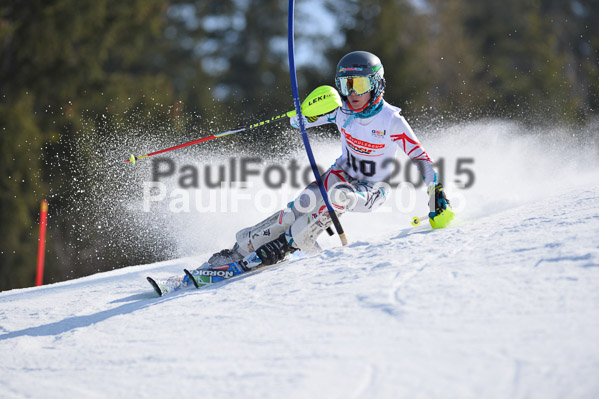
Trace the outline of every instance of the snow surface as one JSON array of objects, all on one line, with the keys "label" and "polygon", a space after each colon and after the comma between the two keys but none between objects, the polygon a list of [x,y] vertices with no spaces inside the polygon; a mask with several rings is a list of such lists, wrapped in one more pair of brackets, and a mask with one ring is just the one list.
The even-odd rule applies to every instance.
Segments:
[{"label": "snow surface", "polygon": [[[364,215],[346,215],[342,220],[351,241],[349,247],[339,248],[338,238],[323,237],[324,252],[294,257],[285,264],[202,290],[189,290],[159,299],[145,280],[145,276],[165,277],[202,264],[210,252],[201,250],[194,256],[154,264],[129,267],[70,281],[0,293],[0,398],[206,397],[213,398],[599,398],[599,178],[594,149],[576,155],[537,137],[501,136],[512,125],[484,124],[456,127],[435,139],[428,152],[448,151],[456,156],[475,156],[477,179],[473,189],[449,192],[460,211],[453,226],[433,232],[429,227],[409,228],[409,215],[426,213],[426,201],[418,211],[380,212],[370,215],[377,228],[363,228]],[[233,224],[216,239],[230,240],[237,226]],[[192,240],[180,244],[189,251]]]}]

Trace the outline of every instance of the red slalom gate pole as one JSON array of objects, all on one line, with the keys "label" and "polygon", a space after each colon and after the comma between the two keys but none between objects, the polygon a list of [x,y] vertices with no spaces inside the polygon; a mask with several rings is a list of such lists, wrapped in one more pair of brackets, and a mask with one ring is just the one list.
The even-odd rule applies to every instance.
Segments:
[{"label": "red slalom gate pole", "polygon": [[38,247],[37,269],[36,282],[36,286],[41,286],[43,283],[44,266],[45,250],[46,228],[47,224],[48,202],[44,199],[41,203],[39,236]]}]

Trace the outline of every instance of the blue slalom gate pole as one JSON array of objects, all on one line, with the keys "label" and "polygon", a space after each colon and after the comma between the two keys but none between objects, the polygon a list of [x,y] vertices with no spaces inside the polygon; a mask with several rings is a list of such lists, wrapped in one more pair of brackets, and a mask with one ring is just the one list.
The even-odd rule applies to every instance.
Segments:
[{"label": "blue slalom gate pole", "polygon": [[329,198],[321,178],[320,173],[317,167],[308,137],[302,113],[301,108],[294,57],[294,0],[289,0],[288,25],[288,50],[291,85],[296,112],[299,117],[299,125],[304,145],[317,183],[324,201],[334,225],[343,245],[347,245],[347,239],[337,216],[329,200]]}]

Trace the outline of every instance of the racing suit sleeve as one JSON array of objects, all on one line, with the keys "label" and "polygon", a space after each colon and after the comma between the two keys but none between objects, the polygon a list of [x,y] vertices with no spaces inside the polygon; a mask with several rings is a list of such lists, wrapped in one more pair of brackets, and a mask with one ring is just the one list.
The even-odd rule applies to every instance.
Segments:
[{"label": "racing suit sleeve", "polygon": [[435,185],[438,181],[437,175],[432,166],[432,161],[428,154],[419,141],[412,129],[403,116],[397,113],[391,122],[391,140],[397,144],[398,146],[412,161],[416,165],[423,176],[426,186]]}]

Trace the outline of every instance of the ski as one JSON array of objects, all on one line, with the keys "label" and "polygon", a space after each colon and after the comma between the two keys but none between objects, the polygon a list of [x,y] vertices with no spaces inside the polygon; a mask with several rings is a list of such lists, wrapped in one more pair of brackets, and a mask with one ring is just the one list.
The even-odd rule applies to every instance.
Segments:
[{"label": "ski", "polygon": [[245,268],[241,263],[242,261],[234,262],[220,266],[202,269],[198,269],[190,270],[184,269],[187,278],[193,283],[196,288],[200,288],[204,286],[226,280],[244,273],[249,270]]},{"label": "ski", "polygon": [[[287,258],[275,265],[267,266],[262,266],[262,262],[255,252],[238,261],[229,263],[219,266],[211,266],[207,263],[196,269],[190,270],[184,268],[185,276],[174,276],[163,280],[147,277],[147,279],[159,296],[163,296],[169,293],[193,287],[200,288],[236,277],[242,274],[255,272],[286,263]],[[315,248],[321,248],[316,244]]]},{"label": "ski", "polygon": [[189,280],[187,276],[173,276],[167,279],[155,279],[151,277],[147,277],[147,280],[152,286],[158,295],[160,296],[187,288],[194,287],[194,284]]},{"label": "ski", "polygon": [[217,283],[237,276],[252,270],[260,266],[262,263],[261,259],[253,252],[240,261],[232,262],[219,266],[204,268],[199,268],[191,271],[184,269],[187,278],[194,284],[196,288],[200,288],[210,284]]}]

